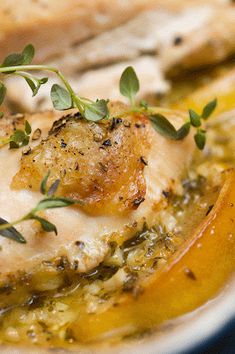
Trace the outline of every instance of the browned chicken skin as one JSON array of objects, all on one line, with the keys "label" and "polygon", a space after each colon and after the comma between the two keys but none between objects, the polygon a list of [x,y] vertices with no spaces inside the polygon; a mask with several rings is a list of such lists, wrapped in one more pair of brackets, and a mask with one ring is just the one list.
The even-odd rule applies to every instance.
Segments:
[{"label": "browned chicken skin", "polygon": [[12,187],[18,189],[27,188],[38,192],[42,178],[51,170],[50,178],[51,182],[60,179],[61,183],[58,193],[64,196],[84,201],[83,209],[93,215],[116,214],[130,211],[136,209],[145,198],[146,184],[143,173],[144,168],[147,164],[146,154],[149,147],[148,138],[149,126],[147,117],[143,115],[127,115],[124,119],[115,117],[107,122],[98,124],[84,121],[79,113],[66,116],[55,122],[47,137],[27,155],[23,155],[20,169],[13,180]]}]

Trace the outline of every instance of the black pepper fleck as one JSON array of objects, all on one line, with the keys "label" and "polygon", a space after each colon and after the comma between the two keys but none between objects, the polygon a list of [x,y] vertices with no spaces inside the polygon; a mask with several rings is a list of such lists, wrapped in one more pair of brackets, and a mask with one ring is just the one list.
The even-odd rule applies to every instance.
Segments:
[{"label": "black pepper fleck", "polygon": [[187,268],[185,268],[184,271],[185,275],[192,280],[196,280],[197,279],[194,273],[191,269]]},{"label": "black pepper fleck", "polygon": [[143,123],[136,123],[135,126],[137,128],[145,128],[145,124]]},{"label": "black pepper fleck", "polygon": [[170,191],[166,191],[164,190],[163,189],[162,194],[165,198],[169,198],[170,193],[168,192]]},{"label": "black pepper fleck", "polygon": [[67,147],[67,143],[64,142],[64,139],[61,139],[61,143],[60,144],[61,148],[66,148]]},{"label": "black pepper fleck", "polygon": [[141,198],[136,198],[133,202],[133,206],[137,207],[146,199],[143,197],[139,197]]},{"label": "black pepper fleck", "polygon": [[73,264],[73,268],[76,272],[78,270],[78,266],[79,264],[78,260],[75,260]]},{"label": "black pepper fleck", "polygon": [[63,256],[62,255],[59,259],[57,264],[56,265],[57,270],[62,271],[63,271],[67,268],[69,267],[69,263],[67,257]]},{"label": "black pepper fleck", "polygon": [[180,45],[183,41],[183,38],[180,36],[176,36],[173,41],[173,44],[176,46]]},{"label": "black pepper fleck", "polygon": [[104,146],[112,146],[112,143],[110,139],[106,139],[102,144]]},{"label": "black pepper fleck", "polygon": [[84,249],[85,245],[84,242],[77,240],[76,242],[75,240],[75,245],[81,249]]},{"label": "black pepper fleck", "polygon": [[114,118],[116,117],[112,118],[111,125],[110,124],[110,129],[111,131],[115,129],[118,124],[122,123],[122,119],[120,118]]},{"label": "black pepper fleck", "polygon": [[140,160],[146,167],[148,164],[148,163],[144,157],[142,156],[141,155]]}]

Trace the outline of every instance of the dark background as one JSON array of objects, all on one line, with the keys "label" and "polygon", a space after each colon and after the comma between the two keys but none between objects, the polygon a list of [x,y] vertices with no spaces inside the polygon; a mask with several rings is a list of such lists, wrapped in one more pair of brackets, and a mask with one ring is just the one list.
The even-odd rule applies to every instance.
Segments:
[{"label": "dark background", "polygon": [[[235,320],[233,320],[225,326],[221,332],[211,339],[201,344],[201,348],[197,349],[192,352],[186,354],[235,354]],[[235,300],[235,294],[234,296],[234,302]]]}]

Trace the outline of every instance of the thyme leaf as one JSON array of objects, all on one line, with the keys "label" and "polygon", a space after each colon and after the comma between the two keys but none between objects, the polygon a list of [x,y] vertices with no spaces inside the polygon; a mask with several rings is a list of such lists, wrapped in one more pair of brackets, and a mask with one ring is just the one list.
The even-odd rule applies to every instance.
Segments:
[{"label": "thyme leaf", "polygon": [[[12,226],[9,226],[8,228],[0,230],[0,235],[6,238],[11,239],[17,242],[22,243],[26,243],[26,241],[24,237]],[[0,218],[0,225],[9,225],[9,223],[5,220],[2,218]]]},{"label": "thyme leaf", "polygon": [[70,199],[59,197],[46,197],[46,198],[41,200],[36,206],[33,210],[34,214],[35,213],[39,211],[50,209],[65,207],[75,204],[75,201]]},{"label": "thyme leaf", "polygon": [[217,100],[215,97],[215,99],[211,101],[207,104],[204,106],[201,117],[205,120],[207,120],[211,114],[212,114],[215,109],[217,105]]},{"label": "thyme leaf", "polygon": [[36,215],[32,215],[28,220],[35,220],[39,222],[43,230],[47,232],[53,232],[57,235],[58,234],[56,226],[47,220],[43,218]]},{"label": "thyme leaf", "polygon": [[[13,53],[15,54],[11,54],[5,58],[1,66],[7,68],[5,67],[15,66],[19,66],[23,64],[23,57],[22,53]],[[9,73],[14,72],[14,69],[13,71],[9,70]]]},{"label": "thyme leaf", "polygon": [[4,100],[6,93],[7,90],[5,86],[1,81],[0,83],[0,104],[2,104]]},{"label": "thyme leaf", "polygon": [[27,77],[26,75],[22,75],[21,73],[21,76],[25,78],[25,80],[31,89],[32,91],[32,95],[33,97],[36,96],[41,86],[47,82],[48,80],[48,78],[43,78],[39,79],[34,77]]},{"label": "thyme leaf", "polygon": [[23,64],[26,65],[32,64],[31,63],[34,57],[35,51],[35,50],[32,44],[28,44],[30,45],[27,45],[24,49],[22,53],[23,59]]},{"label": "thyme leaf", "polygon": [[129,66],[123,71],[123,72],[121,76],[119,84],[120,92],[121,94],[129,99],[132,106],[132,107],[135,106],[135,96],[139,90],[140,86],[139,84],[139,80],[133,67]]},{"label": "thyme leaf", "polygon": [[50,175],[50,169],[48,172],[44,177],[41,182],[40,186],[40,190],[41,194],[45,195],[47,192],[47,185],[48,179]]},{"label": "thyme leaf", "polygon": [[24,130],[18,129],[17,128],[11,136],[10,135],[9,141],[10,149],[13,149],[21,147],[26,146],[29,142],[31,131],[31,127],[28,121],[26,119]]},{"label": "thyme leaf", "polygon": [[65,89],[61,86],[57,84],[54,84],[51,89],[51,98],[53,105],[56,110],[66,110],[72,108],[73,106],[72,98],[70,93]]},{"label": "thyme leaf", "polygon": [[28,121],[26,119],[25,124],[25,133],[28,135],[30,135],[32,131],[31,127]]},{"label": "thyme leaf", "polygon": [[97,100],[97,101],[86,106],[85,109],[84,114],[87,120],[96,122],[104,118],[104,117],[108,117],[109,114],[107,105],[108,101],[103,99],[99,100]]},{"label": "thyme leaf", "polygon": [[[35,51],[33,46],[30,44],[23,49],[22,53],[14,53],[7,56],[4,60],[1,66],[2,67],[7,68],[5,67],[15,66],[28,65],[31,63],[34,56]],[[14,72],[14,70],[12,71],[10,70],[5,73],[9,73]]]},{"label": "thyme leaf", "polygon": [[203,150],[205,146],[206,142],[206,131],[201,129],[198,129],[197,133],[194,135],[194,139],[197,146],[200,150]]},{"label": "thyme leaf", "polygon": [[182,127],[178,129],[177,132],[177,140],[182,140],[189,134],[190,130],[190,122],[187,122],[181,126]]},{"label": "thyme leaf", "polygon": [[189,112],[190,122],[193,127],[197,127],[201,126],[201,119],[200,115],[197,114],[194,110],[190,109],[189,108]]},{"label": "thyme leaf", "polygon": [[150,120],[154,129],[160,134],[163,135],[163,136],[173,140],[177,140],[177,131],[173,125],[169,122],[167,118],[160,114],[155,114],[150,116]]},{"label": "thyme leaf", "polygon": [[48,179],[50,175],[50,170],[47,174],[43,179],[41,183],[40,190],[45,197],[40,201],[37,204],[33,209],[21,218],[17,220],[12,222],[8,222],[0,217],[0,235],[21,243],[26,243],[25,238],[16,230],[14,226],[22,222],[30,220],[35,220],[40,223],[43,230],[47,232],[53,232],[57,235],[57,229],[55,225],[40,215],[37,214],[44,210],[66,207],[76,204],[84,205],[81,200],[73,200],[65,197],[55,196],[55,192],[57,191],[60,181],[58,179],[51,184],[50,187],[47,187]]},{"label": "thyme leaf", "polygon": [[47,196],[54,196],[54,195],[56,192],[58,188],[60,183],[60,179],[56,179],[58,180],[55,180],[54,184],[53,182],[52,184],[49,188],[47,194]]}]

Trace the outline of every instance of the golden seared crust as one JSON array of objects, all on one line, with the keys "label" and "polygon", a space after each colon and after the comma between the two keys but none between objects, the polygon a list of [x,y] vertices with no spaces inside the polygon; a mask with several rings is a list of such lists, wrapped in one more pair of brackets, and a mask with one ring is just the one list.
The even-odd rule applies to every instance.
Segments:
[{"label": "golden seared crust", "polygon": [[50,183],[59,177],[61,181],[58,193],[69,198],[82,199],[85,203],[84,210],[94,215],[123,213],[136,209],[144,200],[146,189],[145,179],[143,173],[144,168],[147,164],[146,158],[148,147],[148,139],[149,121],[143,114],[126,115],[124,119],[114,118],[104,123],[97,124],[83,120],[78,112],[65,116],[54,123],[47,138],[32,150],[30,154],[22,156],[20,169],[13,179],[12,187],[16,189],[24,188],[38,191],[40,187],[40,182],[50,169]]}]

